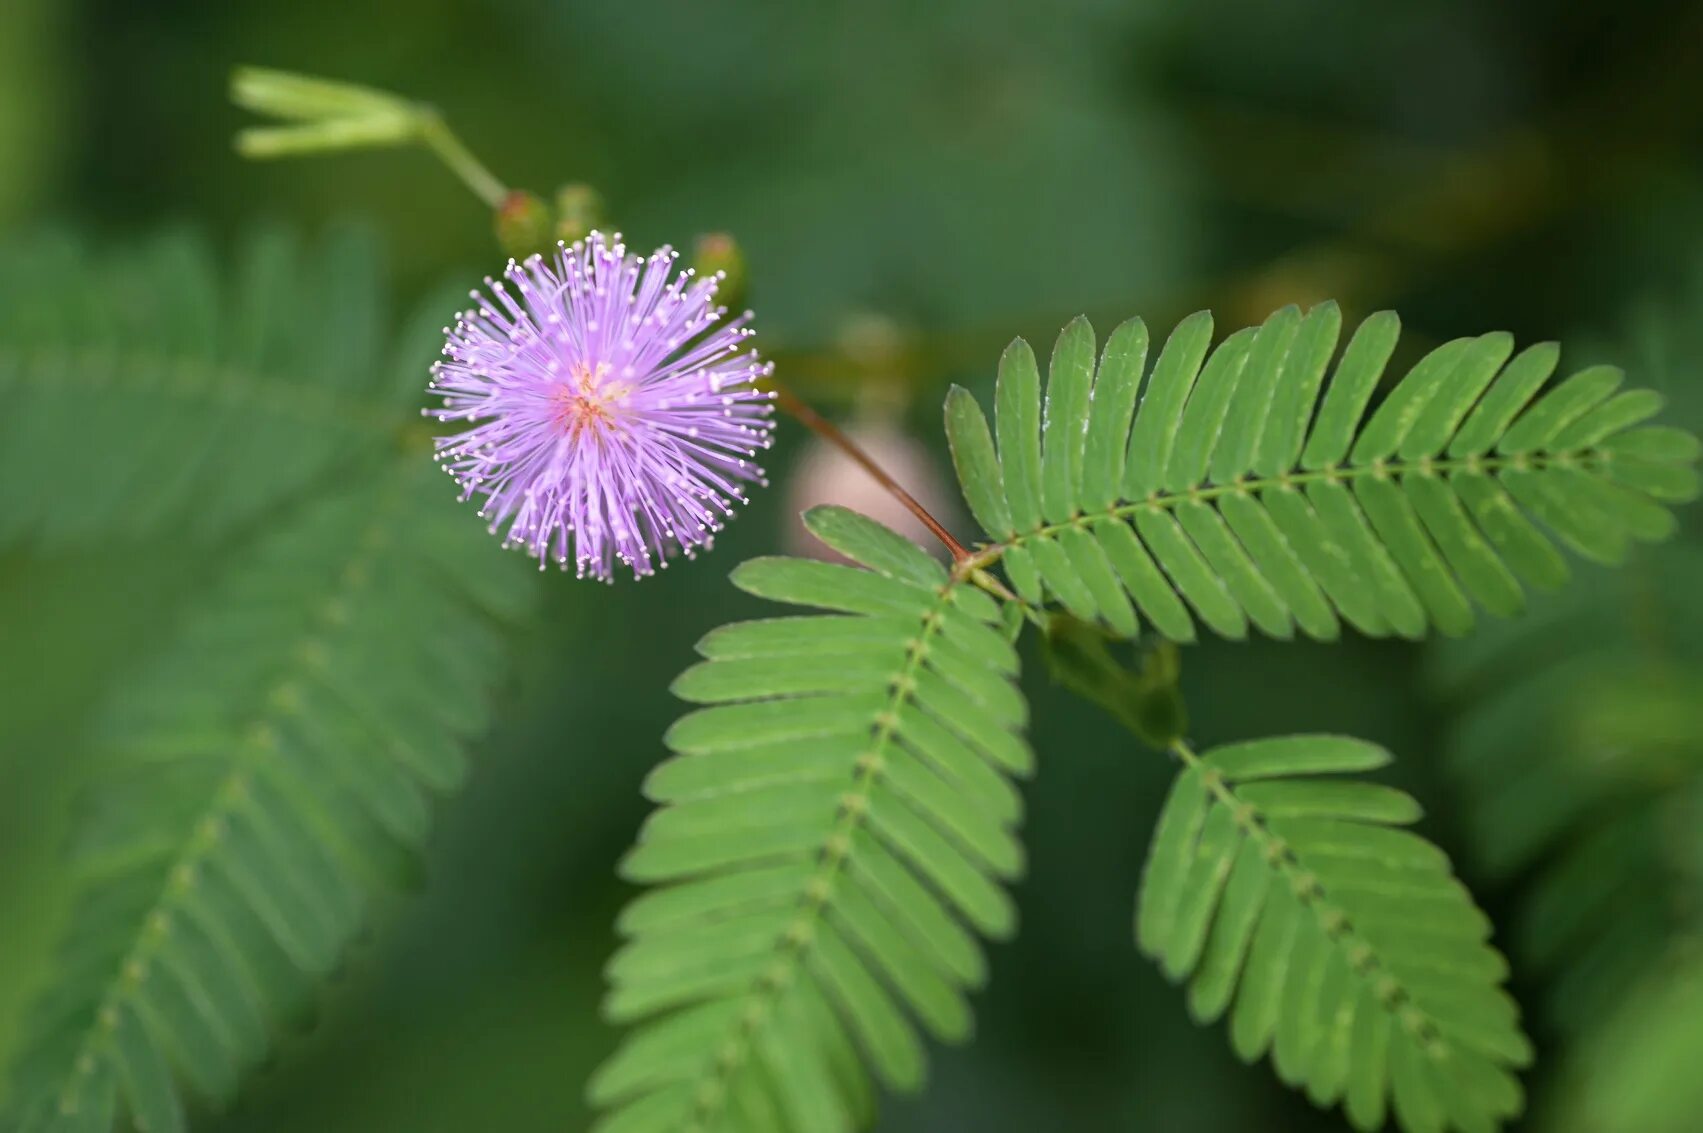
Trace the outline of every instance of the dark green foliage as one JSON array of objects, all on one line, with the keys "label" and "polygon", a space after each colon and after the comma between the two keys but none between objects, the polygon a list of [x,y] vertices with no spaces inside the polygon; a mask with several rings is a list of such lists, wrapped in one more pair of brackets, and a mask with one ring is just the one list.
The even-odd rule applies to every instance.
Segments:
[{"label": "dark green foliage", "polygon": [[505,558],[433,470],[413,413],[447,304],[434,299],[393,349],[386,341],[376,254],[370,241],[345,231],[310,249],[279,231],[252,239],[225,280],[201,239],[178,233],[133,250],[82,250],[66,240],[39,240],[0,257],[0,377],[9,411],[0,424],[0,470],[10,487],[0,509],[0,538],[49,548],[165,533],[215,540],[252,527],[259,533],[218,566],[218,581],[179,632],[120,687],[93,727],[103,763],[77,819],[72,854],[77,897],[55,979],[26,1022],[0,1128],[19,1131],[183,1128],[182,1089],[221,1105],[268,1050],[276,1021],[301,1011],[364,917],[372,889],[409,875],[429,825],[432,798],[461,784],[467,740],[485,727],[492,685],[505,669],[500,627],[529,603],[533,584],[521,563]]},{"label": "dark green foliage", "polygon": [[184,1129],[177,1079],[215,1105],[230,1100],[244,1072],[265,1056],[275,1021],[300,1009],[362,921],[371,889],[406,872],[428,828],[431,797],[457,787],[465,772],[464,742],[486,726],[492,677],[503,669],[497,622],[518,616],[530,593],[527,573],[492,569],[498,552],[417,452],[352,487],[302,506],[231,567],[179,636],[125,687],[97,727],[109,763],[83,809],[74,844],[77,901],[55,984],[39,1001],[27,1025],[27,1047],[14,1067],[9,1131],[106,1130],[121,1112],[147,1133]]},{"label": "dark green foliage", "polygon": [[1187,713],[1178,685],[1179,659],[1176,644],[1163,640],[1141,652],[1134,666],[1125,665],[1113,654],[1113,646],[1102,629],[1065,614],[1053,614],[1048,618],[1043,639],[1048,668],[1055,679],[1076,694],[1103,708],[1148,746],[1162,751],[1187,735]]},{"label": "dark green foliage", "polygon": [[1564,1133],[1593,1133],[1598,1130],[1637,1130],[1641,1133],[1691,1133],[1703,1102],[1703,1079],[1695,1072],[1703,1060],[1703,972],[1694,953],[1660,969],[1582,1037],[1579,1056],[1571,1063],[1553,1125]]},{"label": "dark green foliage", "polygon": [[1548,979],[1550,1019],[1570,1032],[1588,1029],[1616,1009],[1635,983],[1696,942],[1703,925],[1699,896],[1703,843],[1697,807],[1703,787],[1703,732],[1696,709],[1703,687],[1703,609],[1695,597],[1703,557],[1693,545],[1684,544],[1650,550],[1625,569],[1545,603],[1518,623],[1495,627],[1439,654],[1435,670],[1455,716],[1449,763],[1464,785],[1475,860],[1493,881],[1521,886],[1524,896],[1514,935],[1524,959]]},{"label": "dark green foliage", "polygon": [[1634,542],[1661,540],[1675,528],[1668,506],[1697,496],[1696,439],[1675,429],[1641,424],[1663,404],[1650,390],[1616,394],[1622,375],[1611,367],[1591,367],[1545,390],[1558,351],[1546,343],[1512,357],[1512,339],[1501,333],[1449,342],[1429,353],[1367,413],[1399,332],[1395,316],[1381,312],[1360,325],[1327,378],[1341,323],[1334,303],[1303,314],[1291,307],[1207,350],[1212,322],[1203,312],[1184,321],[1168,339],[1135,403],[1149,338],[1139,319],[1115,330],[1094,375],[1092,329],[1080,318],[1061,332],[1044,393],[1033,352],[1016,341],[1001,360],[993,431],[968,393],[955,389],[947,401],[947,426],[965,495],[1014,588],[1031,604],[1053,599],[1074,615],[1131,636],[1142,619],[1173,640],[1193,640],[1195,617],[1221,636],[1241,638],[1251,626],[1275,637],[1335,638],[1343,620],[1366,634],[1417,637],[1433,626],[1453,636],[1472,627],[1475,607],[1508,616],[1523,608],[1525,586],[1554,590],[1569,574],[1556,542],[1593,561],[1619,563]]},{"label": "dark green foliage", "polygon": [[1449,743],[1450,766],[1463,785],[1472,856],[1490,880],[1516,894],[1512,939],[1519,958],[1544,989],[1539,1014],[1571,1044],[1552,1118],[1559,1130],[1635,1129],[1649,1133],[1683,1133],[1695,1124],[1699,1095],[1695,1067],[1703,1056],[1697,957],[1703,930],[1703,616],[1695,585],[1703,573],[1703,555],[1691,542],[1645,551],[1627,568],[1538,606],[1521,622],[1494,627],[1438,652],[1436,677],[1455,720]]},{"label": "dark green foliage", "polygon": [[164,530],[203,538],[219,534],[300,493],[352,460],[385,445],[419,399],[434,332],[446,316],[448,304],[435,302],[395,350],[387,340],[378,255],[370,238],[337,232],[310,248],[281,231],[265,231],[250,240],[229,270],[219,270],[205,241],[186,232],[162,236],[133,249],[90,248],[63,236],[19,243],[0,253],[0,392],[7,406],[0,425],[0,540],[51,546],[140,537]]}]

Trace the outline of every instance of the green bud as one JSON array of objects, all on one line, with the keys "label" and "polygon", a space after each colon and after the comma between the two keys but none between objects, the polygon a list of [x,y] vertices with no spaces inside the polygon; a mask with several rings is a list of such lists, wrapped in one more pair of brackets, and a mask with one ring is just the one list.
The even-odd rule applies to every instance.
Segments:
[{"label": "green bud", "polygon": [[556,193],[556,238],[571,244],[583,239],[593,230],[604,224],[604,203],[600,194],[592,186],[581,183],[573,183],[561,187]]},{"label": "green bud", "polygon": [[494,213],[494,229],[497,241],[504,252],[516,259],[524,259],[534,254],[546,251],[552,244],[553,217],[546,203],[535,194],[521,190],[513,190],[503,199]]},{"label": "green bud", "polygon": [[732,236],[725,233],[710,233],[698,237],[692,265],[700,275],[709,275],[719,272],[725,274],[717,295],[717,301],[733,312],[742,309],[745,303],[747,288],[747,269],[743,253]]}]

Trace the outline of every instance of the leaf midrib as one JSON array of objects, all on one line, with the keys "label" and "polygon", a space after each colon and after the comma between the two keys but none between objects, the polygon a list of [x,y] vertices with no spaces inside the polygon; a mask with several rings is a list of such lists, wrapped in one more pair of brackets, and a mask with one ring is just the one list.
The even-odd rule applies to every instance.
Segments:
[{"label": "leaf midrib", "polygon": [[346,559],[337,576],[337,585],[321,604],[307,631],[281,654],[291,661],[254,701],[262,707],[232,730],[242,738],[232,754],[232,767],[222,779],[184,845],[167,870],[161,892],[138,919],[136,939],[114,967],[114,973],[93,1012],[55,1106],[63,1113],[75,1113],[78,1091],[110,1050],[122,1007],[137,994],[171,936],[170,926],[195,888],[195,878],[221,842],[221,830],[232,812],[246,800],[247,784],[263,759],[277,755],[273,739],[276,721],[287,713],[288,691],[312,674],[311,658],[324,648],[337,629],[352,624],[331,612],[373,585],[378,577],[371,564],[388,542],[383,533],[398,517],[401,495],[400,486],[393,485],[352,544],[358,549]]},{"label": "leaf midrib", "polygon": [[[1396,1024],[1391,1036],[1398,1032],[1420,1041],[1434,1041],[1454,1045],[1442,1037],[1437,1021],[1407,985],[1383,959],[1375,946],[1356,931],[1351,915],[1339,907],[1326,905],[1328,890],[1315,874],[1306,869],[1293,850],[1266,827],[1261,810],[1242,801],[1220,773],[1185,744],[1178,743],[1172,748],[1189,768],[1201,771],[1203,783],[1221,806],[1227,807],[1244,836],[1258,843],[1264,859],[1285,883],[1292,897],[1308,909],[1334,947],[1341,948],[1354,978],[1371,989],[1374,999]],[[1409,1028],[1404,1021],[1404,1008],[1410,1008],[1422,1018],[1420,1028]],[[1382,995],[1378,987],[1380,973],[1392,983],[1394,994]],[[1355,961],[1356,948],[1364,950],[1365,967]],[[1342,919],[1333,928],[1331,913]]]},{"label": "leaf midrib", "polygon": [[[329,427],[384,433],[394,431],[405,416],[375,401],[351,397],[335,390],[305,382],[293,382],[199,357],[95,347],[47,347],[28,352],[0,346],[0,385],[6,384],[5,374],[15,375],[17,381],[53,391],[73,384],[91,393],[110,388],[131,394],[240,406],[258,412]],[[155,382],[116,381],[102,373],[104,369],[116,374],[148,372],[161,375]]]},{"label": "leaf midrib", "polygon": [[1137,501],[1122,501],[1094,511],[1080,511],[1068,521],[1047,524],[980,548],[971,558],[957,565],[955,575],[960,577],[998,562],[1007,551],[1087,526],[1102,519],[1123,519],[1145,511],[1170,510],[1192,502],[1209,502],[1237,494],[1251,499],[1265,492],[1292,490],[1312,484],[1340,484],[1368,478],[1386,479],[1410,476],[1444,476],[1456,473],[1486,474],[1508,469],[1542,471],[1554,468],[1577,468],[1588,471],[1611,464],[1614,455],[1605,449],[1589,449],[1563,453],[1532,453],[1508,456],[1472,456],[1459,458],[1377,461],[1363,465],[1332,466],[1319,469],[1286,472],[1278,476],[1240,478],[1229,484],[1204,483],[1182,491],[1158,492]]},{"label": "leaf midrib", "polygon": [[[830,833],[822,840],[821,862],[798,894],[799,911],[777,938],[773,951],[783,957],[784,969],[771,978],[766,972],[740,997],[754,1001],[752,1007],[777,999],[795,984],[795,972],[803,963],[815,936],[814,927],[831,902],[833,882],[851,856],[851,838],[868,813],[870,799],[882,768],[881,756],[893,740],[901,707],[915,695],[913,677],[923,662],[929,642],[944,624],[943,614],[960,582],[955,579],[940,587],[937,600],[921,618],[921,632],[909,642],[903,662],[893,680],[886,708],[875,717],[870,753],[858,761],[851,787],[842,797],[842,810]],[[729,1096],[725,1081],[749,1060],[747,1051],[757,1031],[774,1017],[772,1009],[758,1014],[749,1007],[729,1029],[727,1043],[713,1044],[716,1052],[710,1071],[697,1077],[693,1101],[694,1117],[713,1119]],[[730,1043],[742,1056],[730,1063],[719,1055]]]}]

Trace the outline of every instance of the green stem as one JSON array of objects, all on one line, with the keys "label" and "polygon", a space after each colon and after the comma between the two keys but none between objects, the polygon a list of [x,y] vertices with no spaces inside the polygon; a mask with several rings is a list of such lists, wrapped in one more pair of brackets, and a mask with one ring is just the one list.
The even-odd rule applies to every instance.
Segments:
[{"label": "green stem", "polygon": [[[1220,775],[1203,772],[1203,778],[1206,786],[1220,803],[1231,808],[1233,813],[1239,813],[1237,800],[1224,783]],[[1189,769],[1205,769],[1205,764],[1185,739],[1177,738],[1171,741],[1168,750],[1173,754]],[[1244,832],[1258,840],[1269,837],[1262,826],[1255,822],[1242,823]],[[1261,844],[1264,848],[1268,843],[1262,840]]]},{"label": "green stem", "polygon": [[862,469],[924,525],[948,550],[956,564],[966,563],[972,556],[931,513],[845,433],[781,384],[772,382],[775,404],[829,444],[838,449]]},{"label": "green stem", "polygon": [[968,582],[1004,603],[1016,605],[1029,623],[1041,629],[1045,628],[1046,623],[1041,611],[1010,590],[999,578],[983,569],[969,566],[970,560],[967,554],[965,559],[954,567],[954,577]]},{"label": "green stem", "polygon": [[480,162],[450,128],[435,110],[421,109],[420,114],[420,138],[461,181],[492,209],[498,208],[509,195],[508,187]]}]

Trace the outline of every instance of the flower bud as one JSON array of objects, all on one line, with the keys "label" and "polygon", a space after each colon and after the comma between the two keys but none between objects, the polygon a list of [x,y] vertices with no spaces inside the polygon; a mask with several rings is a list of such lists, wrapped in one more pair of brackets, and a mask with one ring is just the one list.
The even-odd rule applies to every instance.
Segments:
[{"label": "flower bud", "polygon": [[557,191],[555,233],[556,238],[570,244],[585,239],[592,230],[604,226],[605,220],[604,204],[601,195],[590,185],[576,183],[563,186]]},{"label": "flower bud", "polygon": [[747,280],[746,264],[741,250],[732,236],[725,233],[710,233],[698,237],[692,265],[701,277],[720,272],[726,274],[717,293],[717,302],[732,311],[742,310],[746,300]]},{"label": "flower bud", "polygon": [[507,254],[518,260],[543,252],[552,245],[552,216],[546,203],[535,194],[520,189],[509,193],[494,212],[494,230],[498,243]]}]

